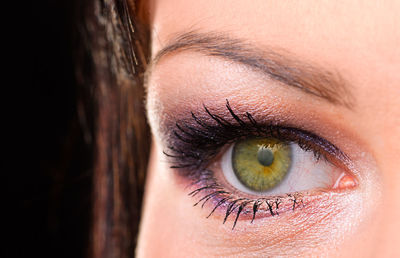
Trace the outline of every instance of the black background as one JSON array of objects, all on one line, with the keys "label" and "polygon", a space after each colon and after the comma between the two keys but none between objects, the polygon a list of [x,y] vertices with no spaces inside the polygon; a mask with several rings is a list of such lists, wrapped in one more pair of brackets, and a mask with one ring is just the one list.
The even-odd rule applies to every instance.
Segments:
[{"label": "black background", "polygon": [[[12,43],[17,50],[4,49],[15,54],[9,64],[16,72],[11,83],[6,84],[15,91],[15,98],[11,99],[13,103],[6,111],[10,118],[5,125],[11,129],[12,134],[3,135],[10,144],[7,150],[13,161],[4,156],[3,164],[11,164],[10,168],[2,169],[6,177],[6,200],[3,204],[3,214],[8,215],[4,222],[3,235],[7,239],[2,245],[0,257],[86,257],[88,253],[91,204],[92,150],[89,143],[84,140],[77,113],[77,103],[82,85],[78,85],[75,77],[76,51],[82,43],[79,33],[80,25],[77,21],[77,11],[84,0],[79,1],[65,0],[41,0],[27,5],[19,1],[13,9],[2,7],[2,14],[9,12],[13,17],[5,25],[11,28],[11,34],[3,34],[3,41],[17,35]],[[21,107],[21,111],[13,111],[16,106]]]}]

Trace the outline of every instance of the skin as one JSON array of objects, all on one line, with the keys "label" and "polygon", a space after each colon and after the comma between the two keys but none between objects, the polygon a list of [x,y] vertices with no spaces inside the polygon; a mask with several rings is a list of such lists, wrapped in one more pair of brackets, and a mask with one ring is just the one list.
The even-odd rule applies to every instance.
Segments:
[{"label": "skin", "polygon": [[[137,253],[138,257],[216,257],[221,256],[244,257],[296,256],[341,257],[400,257],[398,245],[400,238],[400,177],[398,161],[400,150],[400,41],[400,1],[270,1],[152,0],[147,6],[152,34],[152,52],[154,57],[179,34],[189,31],[208,32],[220,32],[250,43],[260,49],[278,49],[308,64],[339,73],[346,82],[351,98],[351,108],[329,102],[272,80],[267,76],[235,62],[189,50],[174,52],[162,57],[152,65],[147,80],[148,116],[153,134],[153,139]],[[225,112],[226,98],[239,113],[249,112],[259,119],[279,119],[315,133],[331,142],[349,156],[351,163],[346,165],[348,173],[339,184],[339,190],[330,190],[323,194],[313,193],[304,208],[286,212],[274,217],[260,216],[251,224],[247,218],[239,219],[236,229],[232,230],[232,218],[222,225],[223,213],[217,212],[206,220],[211,208],[192,207],[196,200],[188,196],[187,181],[176,174],[161,151],[166,149],[165,138],[174,123],[192,111],[200,113],[204,103],[217,112]]]}]

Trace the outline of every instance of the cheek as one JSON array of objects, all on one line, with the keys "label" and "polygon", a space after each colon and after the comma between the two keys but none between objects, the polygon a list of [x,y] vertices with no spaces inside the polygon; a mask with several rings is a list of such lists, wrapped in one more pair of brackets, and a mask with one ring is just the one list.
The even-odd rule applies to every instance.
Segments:
[{"label": "cheek", "polygon": [[226,224],[222,224],[222,218],[218,215],[205,219],[210,210],[193,207],[195,200],[188,196],[184,185],[177,181],[159,149],[153,146],[146,188],[145,199],[137,252],[138,257],[207,257],[230,256],[241,257],[256,256],[290,256],[324,254],[333,255],[343,254],[342,258],[358,250],[369,250],[364,245],[369,243],[363,236],[368,235],[367,231],[372,231],[373,227],[361,225],[360,221],[368,221],[362,216],[369,213],[365,210],[367,206],[360,191],[356,190],[346,193],[346,197],[327,197],[294,212],[278,216],[255,220],[253,224],[246,222],[239,223],[233,231],[229,220]]},{"label": "cheek", "polygon": [[171,176],[171,172],[157,148],[153,145],[148,171],[145,195],[137,249],[137,257],[175,257],[179,254],[189,254],[185,257],[192,257],[190,254],[198,248],[193,241],[195,240],[193,229],[193,221],[192,204],[186,200],[186,195],[182,196],[182,193],[175,184]]}]

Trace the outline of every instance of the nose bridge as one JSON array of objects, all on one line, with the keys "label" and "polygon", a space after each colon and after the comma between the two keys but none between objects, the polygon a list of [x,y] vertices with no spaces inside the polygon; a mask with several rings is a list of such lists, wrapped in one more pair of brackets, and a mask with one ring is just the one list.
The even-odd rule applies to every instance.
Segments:
[{"label": "nose bridge", "polygon": [[[363,142],[368,145],[368,150],[374,158],[378,169],[378,176],[381,180],[383,186],[376,188],[376,195],[379,197],[375,206],[376,210],[372,212],[374,217],[373,221],[374,227],[373,231],[374,253],[373,257],[400,257],[400,250],[399,246],[400,234],[400,104],[400,60],[389,60],[377,57],[375,62],[367,62],[364,64],[360,64],[360,68],[357,72],[354,82],[356,86],[355,93],[357,100],[357,104],[353,114],[349,115],[353,118],[349,122],[355,129],[358,135],[363,138]],[[364,172],[368,174],[369,170]]]},{"label": "nose bridge", "polygon": [[[371,103],[371,107],[370,111],[371,115],[369,119],[371,125],[370,130],[371,139],[370,143],[377,161],[383,183],[382,193],[383,213],[377,235],[378,256],[383,257],[400,257],[399,241],[400,239],[400,147],[400,108],[398,103],[400,102],[400,78],[390,78],[386,77],[386,83],[382,85],[375,102]],[[374,109],[376,113],[372,113]]]},{"label": "nose bridge", "polygon": [[[376,232],[376,237],[378,249],[376,250],[379,257],[400,257],[399,241],[400,237],[400,219],[400,173],[398,168],[388,168],[384,173],[397,173],[392,175],[392,177],[387,177],[384,183],[383,204],[382,206],[383,208],[382,214],[378,228],[378,232]],[[388,170],[392,169],[392,171]]]},{"label": "nose bridge", "polygon": [[[400,253],[398,244],[400,239],[400,143],[400,125],[398,122],[399,113],[397,116],[387,115],[384,124],[382,127],[382,139],[384,142],[379,160],[384,183],[384,191],[383,195],[385,199],[384,202],[384,216],[383,220],[384,226],[380,234],[382,237],[381,243],[383,252],[395,252],[394,254],[390,254],[391,257],[400,257]],[[393,105],[392,108],[397,108],[399,105]]]}]

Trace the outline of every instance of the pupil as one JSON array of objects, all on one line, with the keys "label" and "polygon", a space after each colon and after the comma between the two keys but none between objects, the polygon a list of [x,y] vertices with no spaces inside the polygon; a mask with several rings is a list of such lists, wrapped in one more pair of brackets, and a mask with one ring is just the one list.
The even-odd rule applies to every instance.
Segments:
[{"label": "pupil", "polygon": [[257,156],[258,161],[261,165],[265,166],[269,166],[273,163],[274,159],[274,155],[270,149],[264,146],[261,146],[258,151]]}]

